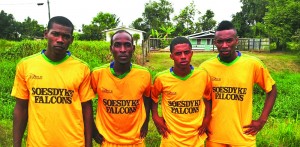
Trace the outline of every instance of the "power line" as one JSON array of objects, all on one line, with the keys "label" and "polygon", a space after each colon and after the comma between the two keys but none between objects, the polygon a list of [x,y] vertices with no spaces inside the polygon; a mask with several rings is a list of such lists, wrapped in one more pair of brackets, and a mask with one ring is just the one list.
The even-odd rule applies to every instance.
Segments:
[{"label": "power line", "polygon": [[8,3],[4,4],[6,3],[1,4],[0,2],[0,5],[27,5],[38,4],[36,3]]}]

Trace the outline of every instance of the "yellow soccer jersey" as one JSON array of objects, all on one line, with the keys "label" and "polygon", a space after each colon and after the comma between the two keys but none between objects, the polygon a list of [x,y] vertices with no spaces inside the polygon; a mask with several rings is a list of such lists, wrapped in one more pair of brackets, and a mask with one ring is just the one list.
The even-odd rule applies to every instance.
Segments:
[{"label": "yellow soccer jersey", "polygon": [[94,69],[92,73],[92,85],[94,92],[98,94],[98,102],[96,118],[96,125],[100,133],[104,136],[105,140],[111,143],[123,145],[130,144],[139,144],[143,143],[143,139],[140,138],[140,130],[146,118],[146,113],[143,99],[143,95],[150,97],[151,77],[150,72],[145,68],[132,63],[130,71],[120,76],[117,76],[114,74],[113,67],[114,62],[102,66]]},{"label": "yellow soccer jersey", "polygon": [[85,145],[84,136],[84,127],[81,103],[90,100],[95,97],[90,84],[90,69],[84,62],[73,56],[68,52],[69,55],[64,58],[63,61],[57,62],[52,62],[42,52],[25,58],[20,61],[17,66],[15,80],[11,95],[21,99],[29,99],[28,114],[28,131],[27,146],[62,146],[66,147],[83,146]]},{"label": "yellow soccer jersey", "polygon": [[244,134],[243,126],[251,124],[252,118],[253,85],[256,83],[267,92],[271,91],[275,82],[270,75],[267,69],[260,60],[252,56],[245,55],[238,52],[238,57],[230,63],[222,63],[217,56],[204,62],[199,66],[207,70],[211,78],[213,86],[212,97],[212,117],[209,128],[212,133],[208,135],[208,140],[219,143],[235,145],[255,145],[256,141],[255,136]]},{"label": "yellow soccer jersey", "polygon": [[168,138],[162,138],[161,142],[161,146],[168,146],[181,147],[185,146],[189,147],[194,146],[199,146],[203,145],[206,138],[206,134],[198,135],[198,129],[201,125],[205,114],[205,106],[203,101],[203,97],[210,100],[211,88],[211,82],[207,72],[202,69],[195,69],[191,66],[192,69],[190,74],[183,78],[176,75],[172,70],[174,68],[171,68],[156,75],[154,81],[151,91],[151,96],[153,100],[157,103],[159,99],[159,95],[162,95],[161,106],[162,104],[162,116],[164,117],[167,126],[171,133],[168,134]]}]

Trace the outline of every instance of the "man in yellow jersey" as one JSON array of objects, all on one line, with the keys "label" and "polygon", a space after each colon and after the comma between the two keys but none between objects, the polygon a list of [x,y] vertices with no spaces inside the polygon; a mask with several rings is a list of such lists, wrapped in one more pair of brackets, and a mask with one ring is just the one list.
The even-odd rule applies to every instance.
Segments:
[{"label": "man in yellow jersey", "polygon": [[[218,26],[216,31],[214,41],[219,53],[218,55],[202,63],[200,66],[201,67],[208,71],[212,81],[212,116],[209,128],[210,133],[208,135],[206,145],[210,147],[228,147],[226,146],[241,147],[243,146],[252,147],[256,146],[256,135],[263,127],[267,121],[269,115],[275,102],[277,92],[275,83],[265,65],[258,58],[244,54],[235,50],[238,43],[238,38],[236,30],[231,22],[227,21],[222,21]],[[252,120],[253,84],[258,84],[266,93],[266,98],[263,110],[260,116],[257,120]]]},{"label": "man in yellow jersey", "polygon": [[[174,62],[174,66],[167,70],[160,72],[155,76],[153,85],[151,91],[151,95],[153,100],[152,107],[152,117],[158,131],[162,136],[160,147],[197,147],[204,146],[204,142],[207,137],[206,132],[205,134],[210,119],[211,107],[207,103],[210,98],[211,90],[211,80],[206,70],[194,68],[190,63],[193,55],[192,46],[189,40],[184,37],[175,37],[170,44],[170,57]],[[160,94],[162,97],[161,102],[162,112],[162,118],[158,113],[158,103]]]},{"label": "man in yellow jersey", "polygon": [[[145,68],[130,62],[135,49],[132,36],[131,34],[124,30],[119,30],[112,35],[111,40],[110,50],[113,56],[114,60],[113,62],[95,68],[92,72],[92,85],[94,92],[98,94],[98,103],[95,123],[100,134],[93,136],[98,143],[101,143],[103,147],[145,147],[144,139],[148,131],[149,114],[151,101],[150,97],[151,77],[150,72]],[[94,132],[97,132],[96,128]]]},{"label": "man in yellow jersey", "polygon": [[44,36],[48,41],[47,48],[38,53],[22,59],[17,65],[15,79],[11,95],[16,98],[16,103],[13,116],[13,141],[14,147],[20,147],[22,143],[22,138],[27,125],[28,133],[26,146],[36,146],[41,147],[45,146],[68,147],[76,147],[92,146],[92,131],[93,117],[91,99],[95,97],[90,84],[90,71],[89,67],[86,63],[72,55],[68,50],[69,45],[73,42],[73,34],[74,26],[70,20],[61,16],[57,16],[50,19],[46,30]]}]

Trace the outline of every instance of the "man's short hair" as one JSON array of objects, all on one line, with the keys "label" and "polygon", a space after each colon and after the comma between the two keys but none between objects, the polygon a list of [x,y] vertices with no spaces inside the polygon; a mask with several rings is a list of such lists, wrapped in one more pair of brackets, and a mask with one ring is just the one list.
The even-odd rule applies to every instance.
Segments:
[{"label": "man's short hair", "polygon": [[52,17],[49,21],[47,27],[47,28],[49,31],[52,27],[54,22],[55,23],[63,26],[70,27],[72,29],[71,32],[73,35],[74,26],[72,22],[67,18],[62,16],[54,16],[56,17]]},{"label": "man's short hair", "polygon": [[220,22],[216,30],[217,31],[227,30],[234,29],[235,31],[235,28],[233,24],[229,21],[225,20],[224,20]]},{"label": "man's short hair", "polygon": [[120,33],[124,33],[122,32],[129,34],[130,35],[132,46],[133,44],[133,37],[132,36],[128,31],[124,30],[119,30],[115,32],[111,37],[111,42],[110,40],[111,47],[113,44],[113,38],[116,34]]},{"label": "man's short hair", "polygon": [[190,42],[187,38],[179,36],[180,37],[176,37],[171,41],[170,46],[170,52],[172,53],[173,50],[175,45],[180,44],[187,44],[191,47],[189,48],[192,48],[192,46]]}]

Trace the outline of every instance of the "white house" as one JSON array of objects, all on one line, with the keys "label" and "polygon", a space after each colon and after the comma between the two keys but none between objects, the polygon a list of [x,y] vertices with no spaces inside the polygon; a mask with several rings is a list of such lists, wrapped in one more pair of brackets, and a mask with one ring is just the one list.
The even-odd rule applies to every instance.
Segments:
[{"label": "white house", "polygon": [[[132,28],[128,28],[124,26],[119,27],[111,29],[102,31],[105,32],[106,36],[106,41],[110,42],[111,38],[110,34],[111,32],[115,32],[119,30],[125,30],[131,34],[131,35],[135,34],[139,34],[140,36],[140,38],[137,42],[138,45],[142,45],[142,41],[144,40],[143,33],[147,33],[146,32]],[[135,45],[135,42],[134,43]]]}]

